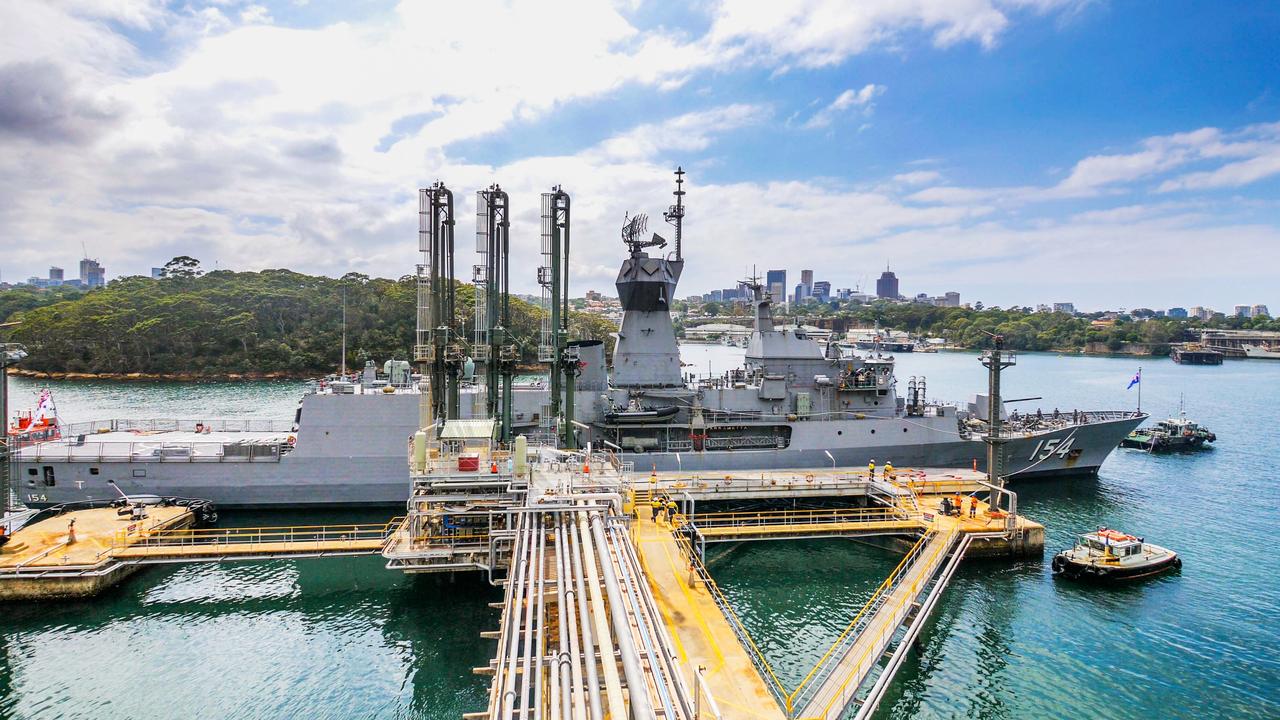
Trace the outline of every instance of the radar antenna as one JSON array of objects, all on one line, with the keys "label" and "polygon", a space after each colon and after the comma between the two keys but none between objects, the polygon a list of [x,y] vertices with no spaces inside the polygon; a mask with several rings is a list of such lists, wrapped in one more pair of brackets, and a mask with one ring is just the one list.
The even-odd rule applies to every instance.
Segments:
[{"label": "radar antenna", "polygon": [[648,219],[646,214],[640,213],[636,215],[624,217],[624,222],[621,232],[622,240],[629,248],[633,256],[648,247],[666,247],[666,240],[654,232],[651,239],[647,240],[641,239],[647,230]]}]

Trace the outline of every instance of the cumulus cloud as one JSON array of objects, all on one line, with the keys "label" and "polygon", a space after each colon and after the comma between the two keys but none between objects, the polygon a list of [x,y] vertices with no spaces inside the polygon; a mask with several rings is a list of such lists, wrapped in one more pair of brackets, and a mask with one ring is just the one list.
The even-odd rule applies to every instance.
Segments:
[{"label": "cumulus cloud", "polygon": [[870,115],[874,108],[873,99],[885,92],[885,86],[872,83],[864,86],[860,90],[849,89],[845,90],[830,103],[812,116],[803,126],[807,129],[826,128],[838,117],[852,110],[860,110],[864,116]]},{"label": "cumulus cloud", "polygon": [[1153,191],[1161,193],[1183,190],[1205,190],[1242,186],[1280,174],[1280,123],[1254,125],[1230,132],[1213,127],[1143,139],[1135,152],[1091,155],[1076,162],[1067,177],[1055,184],[1046,186],[966,187],[939,185],[920,190],[910,196],[912,201],[930,203],[969,203],[981,201],[1010,205],[1127,194],[1151,189],[1140,184],[1194,164],[1219,164],[1215,169],[1191,172],[1163,180]]},{"label": "cumulus cloud", "polygon": [[87,142],[106,131],[117,118],[117,112],[106,104],[79,91],[62,68],[47,60],[21,62],[0,66],[0,134],[40,142],[69,143],[79,144]]},{"label": "cumulus cloud", "polygon": [[[678,163],[689,169],[685,291],[726,285],[749,263],[801,263],[847,274],[896,258],[917,257],[922,281],[951,275],[959,264],[991,261],[1047,283],[1067,269],[1088,270],[1097,247],[1079,228],[1114,243],[1133,222],[1191,244],[1231,233],[1263,242],[1276,234],[1268,226],[1206,222],[1172,206],[1061,220],[1027,210],[1029,203],[1130,192],[1163,179],[1165,191],[1229,187],[1270,176],[1277,131],[1261,126],[1237,132],[1211,129],[1154,138],[1079,160],[1061,183],[970,188],[952,185],[938,171],[909,166],[861,186],[825,177],[745,181],[718,170],[752,149],[723,142],[780,121],[770,103],[716,87],[685,108],[661,100],[692,81],[710,86],[732,67],[764,67],[781,83],[790,69],[827,67],[873,47],[899,49],[907,34],[922,33],[936,46],[997,44],[1019,12],[1051,12],[1064,4],[1051,0],[869,0],[851,5],[824,0],[772,4],[731,0],[709,6],[709,29],[701,36],[636,26],[616,4],[578,0],[552,7],[531,0],[401,4],[380,17],[298,28],[248,2],[198,6],[137,0],[12,1],[0,4],[0,222],[0,237],[18,239],[5,264],[34,272],[77,249],[86,229],[111,273],[136,272],[180,253],[234,268],[291,267],[308,272],[400,275],[416,260],[416,188],[441,178],[457,191],[459,225],[468,229],[476,190],[498,181],[513,197],[514,268],[538,265],[538,194],[560,183],[573,194],[576,237],[572,270],[575,291],[610,288],[620,249],[618,226],[627,211],[659,216],[671,199],[671,169]],[[510,143],[509,131],[528,128],[566,108],[579,109],[636,91],[659,99],[627,123],[609,111],[613,131],[558,138],[552,153],[536,141],[484,162],[459,158],[458,144]],[[885,88],[872,82],[829,98],[803,125],[817,129],[867,115]],[[129,41],[139,30],[172,45],[171,52],[142,52]],[[531,273],[513,276],[518,291],[533,289]],[[1028,252],[1055,260],[1050,268],[1023,259]]]}]

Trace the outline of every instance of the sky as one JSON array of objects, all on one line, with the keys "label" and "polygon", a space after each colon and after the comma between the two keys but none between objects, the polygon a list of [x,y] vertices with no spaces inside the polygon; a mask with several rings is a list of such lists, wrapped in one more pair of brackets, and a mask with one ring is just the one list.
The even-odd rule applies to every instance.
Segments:
[{"label": "sky", "polygon": [[678,296],[731,286],[753,271],[786,268],[793,286],[804,267],[836,287],[870,287],[887,264],[899,275],[903,294],[960,292],[963,300],[1005,306],[1069,301],[1084,309],[1280,303],[1280,7],[1273,2],[1109,2],[1105,0],[754,0],[494,2],[46,0],[4,0],[0,19],[0,279],[17,281],[59,265],[73,275],[84,246],[114,276],[146,273],[175,255],[194,255],[209,269],[284,268],[336,276],[353,271],[386,278],[410,274],[418,261],[416,189],[443,180],[458,196],[459,277],[469,278],[475,192],[498,182],[512,197],[512,290],[537,291],[539,194],[559,185],[572,195],[572,290],[611,292],[623,249],[619,233],[626,213],[648,212],[651,229],[671,238],[662,221],[677,165],[686,169],[685,271]]}]

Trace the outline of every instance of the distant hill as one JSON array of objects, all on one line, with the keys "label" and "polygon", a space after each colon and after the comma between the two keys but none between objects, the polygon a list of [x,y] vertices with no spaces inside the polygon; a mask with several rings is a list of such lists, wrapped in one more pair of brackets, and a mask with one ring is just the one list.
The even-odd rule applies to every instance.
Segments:
[{"label": "distant hill", "polygon": [[[348,368],[361,368],[365,360],[409,359],[414,338],[416,290],[412,276],[389,280],[352,273],[338,279],[280,270],[253,272],[215,271],[200,275],[196,261],[188,259],[165,278],[127,277],[113,280],[106,287],[74,295],[44,294],[19,288],[0,292],[0,318],[22,321],[8,333],[11,340],[25,344],[30,354],[21,367],[42,372],[216,376],[243,374],[315,375],[334,371],[340,365],[343,294],[346,290]],[[535,361],[541,310],[528,302],[512,297],[512,333],[526,361]],[[616,328],[598,316],[573,315],[574,336],[606,338]],[[459,329],[470,335],[474,296],[469,285],[458,285]]]}]

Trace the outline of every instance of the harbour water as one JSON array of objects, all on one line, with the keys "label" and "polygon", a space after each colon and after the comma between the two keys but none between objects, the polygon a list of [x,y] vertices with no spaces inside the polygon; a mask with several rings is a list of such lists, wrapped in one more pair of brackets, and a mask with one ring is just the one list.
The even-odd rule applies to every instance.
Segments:
[{"label": "harbour water", "polygon": [[[1047,526],[1049,553],[1070,543],[1073,533],[1104,525],[1135,532],[1184,554],[1182,572],[1118,589],[1088,588],[1052,579],[1047,562],[969,562],[963,566],[879,711],[879,717],[1280,718],[1280,558],[1272,544],[1280,510],[1274,460],[1280,404],[1280,364],[1246,360],[1217,367],[1178,366],[1167,360],[1023,354],[1005,377],[1005,397],[1045,396],[1016,408],[1117,409],[1134,407],[1138,390],[1124,390],[1138,365],[1143,365],[1143,408],[1158,417],[1176,413],[1181,393],[1190,416],[1218,432],[1215,449],[1186,457],[1117,450],[1096,479],[1026,483],[1017,487],[1021,510]],[[386,571],[376,558],[268,562],[150,569],[93,602],[0,608],[0,718],[126,718],[198,714],[205,718],[453,718],[484,707],[487,681],[470,670],[487,662],[493,648],[478,632],[496,628],[499,593],[476,578],[412,578]],[[828,540],[798,543],[762,543],[715,551],[709,566],[785,682],[795,685],[897,560],[893,553],[862,544]],[[289,419],[303,386],[295,381],[181,384],[68,381],[51,384],[65,421],[110,417],[253,417]],[[926,375],[930,397],[961,401],[984,386],[984,371],[971,353],[901,355],[898,379]],[[223,513],[223,524],[250,525],[381,520],[379,513]],[[724,370],[737,364],[741,349],[689,345],[683,351],[691,370]],[[17,408],[33,400],[39,384],[16,378],[11,385]]]}]

